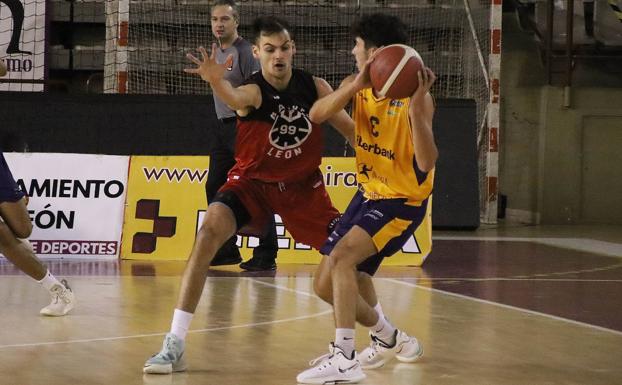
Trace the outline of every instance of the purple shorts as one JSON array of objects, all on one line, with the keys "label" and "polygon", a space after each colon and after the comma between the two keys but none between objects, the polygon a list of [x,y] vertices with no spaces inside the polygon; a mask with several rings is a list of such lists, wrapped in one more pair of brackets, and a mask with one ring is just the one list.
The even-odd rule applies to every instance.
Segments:
[{"label": "purple shorts", "polygon": [[357,266],[357,270],[373,276],[379,267],[383,259],[392,255],[399,251],[423,221],[425,217],[428,199],[419,206],[405,205],[406,199],[394,199],[372,200],[366,199],[361,191],[357,191],[340,220],[336,228],[331,234],[320,250],[323,255],[329,255],[342,237],[355,225],[365,230],[371,237],[379,253],[368,258]]}]

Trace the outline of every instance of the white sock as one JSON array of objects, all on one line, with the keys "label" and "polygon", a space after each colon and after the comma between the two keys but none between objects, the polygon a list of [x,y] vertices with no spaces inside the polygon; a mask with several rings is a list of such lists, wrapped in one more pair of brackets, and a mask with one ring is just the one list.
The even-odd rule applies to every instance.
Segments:
[{"label": "white sock", "polygon": [[371,329],[372,333],[378,338],[386,343],[390,346],[395,345],[395,337],[394,339],[396,329],[388,320],[384,315],[381,317],[379,313],[379,318],[377,323]]},{"label": "white sock", "polygon": [[175,308],[170,332],[176,335],[180,340],[185,340],[187,333],[193,317],[193,313],[189,313],[179,309],[176,309]]},{"label": "white sock", "polygon": [[58,284],[61,284],[48,270],[42,280],[36,281],[41,284],[46,290],[51,291],[52,287]]},{"label": "white sock", "polygon": [[352,357],[354,350],[354,342],[355,330],[353,329],[341,328],[337,328],[336,331],[335,345],[341,348],[349,359]]},{"label": "white sock", "polygon": [[382,307],[379,302],[374,306],[374,309],[381,318],[385,318],[385,313],[384,315]]}]

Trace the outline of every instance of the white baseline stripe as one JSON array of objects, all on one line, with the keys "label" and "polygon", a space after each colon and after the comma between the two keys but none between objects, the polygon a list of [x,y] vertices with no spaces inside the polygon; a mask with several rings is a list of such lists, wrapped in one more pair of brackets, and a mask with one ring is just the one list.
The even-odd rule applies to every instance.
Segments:
[{"label": "white baseline stripe", "polygon": [[[401,280],[412,281],[461,281],[468,282],[491,281],[534,281],[557,282],[583,282],[606,283],[612,282],[617,283],[621,283],[622,279],[598,279],[548,278],[538,278],[534,277],[494,277],[476,278],[454,277],[421,277],[417,278],[413,277],[400,277]],[[316,295],[309,293],[287,288],[277,285],[259,281],[254,281],[264,285],[278,288],[287,291],[293,292],[313,298],[318,298]],[[112,277],[119,277],[114,275],[97,275],[93,276],[77,275],[63,275],[64,278],[89,278],[94,279]],[[546,276],[568,274],[576,274],[594,271],[592,268],[591,270],[581,271],[555,272],[543,274],[539,274],[536,276]],[[24,274],[17,274],[13,275],[1,275],[0,277],[20,278],[24,278]],[[610,268],[618,268],[622,266],[617,264],[610,267],[599,269],[597,270],[606,270]],[[233,277],[210,277],[213,278],[235,278]]]},{"label": "white baseline stripe", "polygon": [[494,236],[486,237],[452,236],[433,236],[433,240],[454,240],[477,241],[513,242],[530,242],[542,244],[549,246],[558,247],[617,257],[622,257],[622,244],[585,238],[540,238],[518,237],[498,237]]},{"label": "white baseline stripe", "polygon": [[[609,265],[587,269],[578,270],[558,271],[525,275],[519,275],[508,277],[475,277],[471,278],[461,277],[436,277],[432,278],[422,277],[423,280],[447,280],[470,281],[522,281],[559,281],[582,282],[622,282],[620,279],[580,279],[576,278],[564,279],[559,279],[551,278],[557,276],[583,274],[588,273],[613,270],[622,268],[622,263],[617,263],[615,264]],[[412,279],[408,277],[404,279]]]},{"label": "white baseline stripe", "polygon": [[310,297],[320,299],[315,294],[304,291],[289,288],[285,286],[270,283],[266,282],[256,279],[248,278],[243,278],[246,280],[252,281],[256,283],[276,288],[280,289],[280,290],[293,292],[297,294]]},{"label": "white baseline stripe", "polygon": [[527,281],[564,282],[574,282],[608,283],[612,282],[617,283],[622,283],[622,279],[568,279],[562,278],[558,279],[552,278],[531,278],[527,277],[523,278],[514,278],[510,277],[506,278],[502,277],[476,278],[447,277],[441,277],[429,278],[425,277],[415,278],[406,277],[401,279],[407,280],[426,281],[460,281],[469,282],[492,281]]},{"label": "white baseline stripe", "polygon": [[539,312],[512,306],[468,296],[437,289],[426,287],[419,285],[390,278],[384,278],[383,280],[410,287],[443,294],[463,299],[495,306],[525,313],[539,316],[576,325],[589,328],[622,336],[622,332],[615,330],[586,323]]},{"label": "white baseline stripe", "polygon": [[[82,339],[63,341],[58,341],[31,343],[0,345],[0,349],[41,346],[96,342],[113,341],[166,335],[167,332],[140,334],[124,336]],[[314,318],[333,313],[332,308],[324,311],[312,314],[276,320],[243,324],[239,325],[189,330],[188,333],[198,333],[245,328],[276,324]],[[307,292],[291,289],[284,286],[271,284],[250,278],[246,278],[247,280],[274,287],[285,291],[289,291],[301,295],[316,297]]]},{"label": "white baseline stripe", "polygon": [[[163,332],[161,333],[139,334],[135,335],[97,338],[62,341],[16,344],[0,345],[0,349],[8,348],[27,347],[53,345],[94,342],[113,341],[129,339],[159,336],[165,336],[168,332]],[[332,314],[333,310],[331,309],[322,312],[301,316],[277,320],[261,322],[230,326],[190,330],[188,333],[199,333],[215,331],[236,329],[243,328],[252,327],[282,323],[313,318],[329,314]]]}]

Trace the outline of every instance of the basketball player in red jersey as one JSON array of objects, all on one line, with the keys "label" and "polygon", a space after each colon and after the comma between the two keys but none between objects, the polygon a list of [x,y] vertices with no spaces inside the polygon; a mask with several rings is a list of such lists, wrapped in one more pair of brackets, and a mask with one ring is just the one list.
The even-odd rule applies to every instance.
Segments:
[{"label": "basketball player in red jersey", "polygon": [[[237,112],[238,119],[236,145],[236,165],[229,171],[228,179],[209,206],[185,269],[170,332],[166,336],[161,350],[144,364],[143,372],[165,374],[186,369],[183,355],[186,335],[203,290],[208,269],[217,250],[237,232],[252,235],[261,235],[274,212],[279,214],[288,230],[296,240],[318,249],[322,246],[340,214],[332,204],[325,188],[319,167],[323,148],[322,131],[320,126],[310,121],[308,114],[311,107],[316,100],[332,92],[330,85],[324,80],[303,71],[291,68],[295,47],[286,22],[276,17],[260,17],[255,20],[253,26],[253,53],[260,61],[261,69],[236,89],[223,77],[228,63],[217,64],[214,45],[210,56],[201,46],[202,61],[190,54],[188,58],[198,66],[185,72],[199,75],[210,84],[215,95]],[[330,118],[329,122],[352,142],[354,123],[344,110]]]}]

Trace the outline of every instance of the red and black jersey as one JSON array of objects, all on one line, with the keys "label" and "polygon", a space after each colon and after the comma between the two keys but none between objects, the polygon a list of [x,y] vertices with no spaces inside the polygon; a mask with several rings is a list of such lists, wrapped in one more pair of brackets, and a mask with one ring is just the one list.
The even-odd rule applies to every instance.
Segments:
[{"label": "red and black jersey", "polygon": [[320,126],[311,122],[308,115],[310,108],[318,98],[317,91],[312,75],[302,70],[295,69],[286,90],[278,91],[267,82],[260,71],[252,75],[244,84],[257,84],[261,90],[262,102],[261,106],[244,117],[238,117],[235,158],[236,164],[229,173],[235,175],[244,175],[250,178],[268,182],[294,182],[304,179],[317,170],[320,165],[323,147],[322,130]]}]

